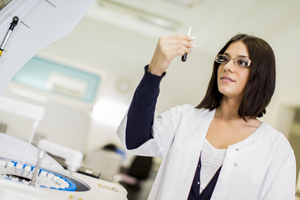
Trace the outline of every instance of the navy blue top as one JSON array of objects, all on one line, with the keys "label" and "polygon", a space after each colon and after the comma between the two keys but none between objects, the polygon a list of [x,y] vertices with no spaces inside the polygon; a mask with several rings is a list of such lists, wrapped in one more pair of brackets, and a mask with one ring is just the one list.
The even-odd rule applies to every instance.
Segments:
[{"label": "navy blue top", "polygon": [[[154,75],[147,71],[148,65],[145,68],[145,73],[134,94],[133,99],[130,106],[127,117],[126,134],[126,145],[128,149],[134,149],[140,146],[147,141],[152,138],[151,129],[153,122],[154,115],[157,98],[159,94],[159,85],[162,79],[166,73],[161,76]],[[209,200],[211,196],[217,181],[221,168],[221,166],[219,169],[206,187],[199,196],[200,183],[201,157],[201,154],[200,156],[196,172],[190,172],[195,174],[193,182],[191,185],[191,189],[189,195],[188,200]]]}]

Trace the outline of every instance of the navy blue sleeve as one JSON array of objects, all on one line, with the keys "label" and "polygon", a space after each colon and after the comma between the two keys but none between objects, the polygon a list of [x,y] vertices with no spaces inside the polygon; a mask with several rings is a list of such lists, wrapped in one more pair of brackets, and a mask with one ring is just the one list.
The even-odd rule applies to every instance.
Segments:
[{"label": "navy blue sleeve", "polygon": [[134,94],[133,99],[129,108],[127,117],[126,134],[125,138],[126,142],[127,149],[134,149],[138,147],[147,141],[152,138],[151,129],[153,122],[154,115],[157,98],[159,94],[159,85],[162,79],[166,73],[161,76],[154,75],[147,71],[148,65],[145,68],[145,73]]}]

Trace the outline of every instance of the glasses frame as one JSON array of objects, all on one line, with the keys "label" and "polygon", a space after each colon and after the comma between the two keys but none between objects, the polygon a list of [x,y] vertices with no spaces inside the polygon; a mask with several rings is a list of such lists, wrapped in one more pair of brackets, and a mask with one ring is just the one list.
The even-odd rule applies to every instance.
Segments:
[{"label": "glasses frame", "polygon": [[[229,60],[233,60],[234,65],[238,67],[244,67],[242,68],[250,67],[251,63],[251,59],[250,61],[249,57],[245,57],[247,58],[249,59],[248,65],[246,66],[241,66],[237,65],[237,63],[236,58],[241,58],[241,57],[231,58],[231,57],[225,54],[217,54],[215,58],[215,62],[216,62],[220,64],[227,64],[227,63],[231,61]],[[226,62],[221,62],[217,61],[218,56],[224,56],[228,58],[228,61]],[[244,58],[243,56],[242,59],[243,58]]]}]

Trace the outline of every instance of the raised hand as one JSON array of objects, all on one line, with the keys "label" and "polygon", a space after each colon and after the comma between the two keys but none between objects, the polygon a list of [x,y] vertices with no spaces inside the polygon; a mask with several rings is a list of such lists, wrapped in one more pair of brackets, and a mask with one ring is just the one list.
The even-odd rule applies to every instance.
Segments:
[{"label": "raised hand", "polygon": [[193,48],[194,46],[191,42],[194,38],[190,36],[182,35],[172,35],[168,36],[164,36],[160,37],[155,51],[151,61],[148,68],[148,71],[153,74],[160,76],[166,71],[169,66],[171,62],[175,57],[184,55],[185,53],[189,54],[190,52],[190,48]]}]

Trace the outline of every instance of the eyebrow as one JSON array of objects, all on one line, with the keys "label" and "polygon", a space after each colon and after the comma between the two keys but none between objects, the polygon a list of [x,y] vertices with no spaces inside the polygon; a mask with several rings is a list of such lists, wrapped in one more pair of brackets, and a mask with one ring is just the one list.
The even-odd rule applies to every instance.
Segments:
[{"label": "eyebrow", "polygon": [[[249,58],[249,56],[241,55],[236,56],[238,57],[242,57]],[[225,55],[230,57],[231,59],[231,57],[228,53],[224,53]]]}]

